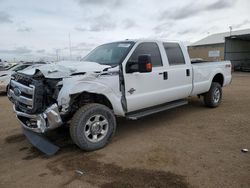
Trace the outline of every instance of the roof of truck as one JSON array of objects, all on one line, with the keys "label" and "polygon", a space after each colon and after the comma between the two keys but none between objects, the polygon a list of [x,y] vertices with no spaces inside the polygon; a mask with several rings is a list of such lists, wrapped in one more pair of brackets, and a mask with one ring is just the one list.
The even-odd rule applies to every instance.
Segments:
[{"label": "roof of truck", "polygon": [[121,42],[127,41],[136,42],[145,42],[149,41],[162,42],[180,42],[178,41],[172,40],[160,39],[156,39],[147,38],[143,39],[127,39]]},{"label": "roof of truck", "polygon": [[152,39],[148,38],[150,39],[127,39],[120,41],[113,41],[116,42],[124,42],[122,43],[127,42],[136,42],[134,43],[141,42],[172,42],[182,44],[182,42],[173,40],[169,40],[159,39]]}]

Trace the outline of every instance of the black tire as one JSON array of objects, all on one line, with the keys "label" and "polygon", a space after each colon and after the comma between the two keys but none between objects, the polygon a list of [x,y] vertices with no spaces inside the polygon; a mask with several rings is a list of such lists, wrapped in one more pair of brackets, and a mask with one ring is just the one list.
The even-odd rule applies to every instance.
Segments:
[{"label": "black tire", "polygon": [[[112,111],[107,107],[103,105],[94,103],[90,103],[92,104],[87,104],[79,109],[75,114],[72,119],[70,127],[70,133],[71,137],[75,144],[79,146],[82,150],[89,151],[97,150],[102,148],[108,144],[112,138],[115,132],[116,128],[116,119]],[[96,117],[98,119],[99,117],[99,121],[96,121]],[[106,132],[102,134],[101,135],[101,131]],[[106,121],[107,123],[108,124],[104,125]],[[89,133],[89,136],[85,135]],[[100,140],[98,142],[98,139],[102,139]],[[104,126],[106,126],[105,130]],[[100,129],[102,130],[97,130]],[[94,136],[97,135],[96,137]]]},{"label": "black tire", "polygon": [[216,82],[212,82],[210,89],[208,92],[204,94],[204,102],[206,106],[213,108],[218,107],[220,105],[222,98],[222,89],[220,84]]}]

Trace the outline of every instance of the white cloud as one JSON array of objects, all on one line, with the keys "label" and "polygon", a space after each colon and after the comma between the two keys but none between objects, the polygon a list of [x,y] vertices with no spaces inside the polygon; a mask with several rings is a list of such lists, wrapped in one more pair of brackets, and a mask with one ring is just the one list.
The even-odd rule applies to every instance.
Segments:
[{"label": "white cloud", "polygon": [[16,30],[19,32],[31,32],[32,30],[32,28],[30,27],[29,27],[24,26],[20,27]]},{"label": "white cloud", "polygon": [[3,11],[0,11],[0,24],[13,23],[13,22],[10,15],[7,13]]},{"label": "white cloud", "polygon": [[32,50],[31,50],[26,47],[17,47],[17,48],[9,50],[0,50],[0,54],[28,54],[32,52]]},{"label": "white cloud", "polygon": [[[146,1],[140,0],[74,0],[70,1],[66,0],[43,0],[38,3],[32,0],[19,1],[17,0],[0,1],[0,59],[24,59],[31,60],[43,57],[56,59],[56,49],[60,49],[60,56],[65,58],[69,56],[69,32],[71,35],[72,53],[74,57],[85,55],[91,49],[100,44],[117,40],[131,39],[136,38],[162,38],[172,40],[179,40],[192,42],[213,33],[227,31],[229,26],[232,25],[234,29],[250,28],[249,14],[250,0],[188,0],[184,1],[180,0],[172,1],[150,0]],[[33,49],[28,53],[19,53],[21,45],[23,51]]]}]

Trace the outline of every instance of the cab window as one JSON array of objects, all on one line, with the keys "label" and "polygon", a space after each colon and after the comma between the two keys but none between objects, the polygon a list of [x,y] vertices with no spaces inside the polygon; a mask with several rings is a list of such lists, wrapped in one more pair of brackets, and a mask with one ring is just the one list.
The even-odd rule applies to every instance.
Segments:
[{"label": "cab window", "polygon": [[180,65],[185,64],[185,60],[181,49],[178,43],[174,43],[166,42],[164,43],[163,44],[169,63],[170,67],[172,65]]}]

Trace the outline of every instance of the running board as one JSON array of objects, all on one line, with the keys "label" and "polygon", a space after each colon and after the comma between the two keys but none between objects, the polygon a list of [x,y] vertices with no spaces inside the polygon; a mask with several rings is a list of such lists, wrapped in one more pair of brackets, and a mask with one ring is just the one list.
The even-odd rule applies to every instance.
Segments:
[{"label": "running board", "polygon": [[181,106],[188,104],[188,101],[185,99],[181,99],[183,100],[179,100],[163,104],[164,105],[159,105],[154,107],[146,108],[146,109],[133,112],[128,113],[126,114],[126,118],[133,120],[136,120],[143,117],[153,114],[163,111],[167,110]]}]

